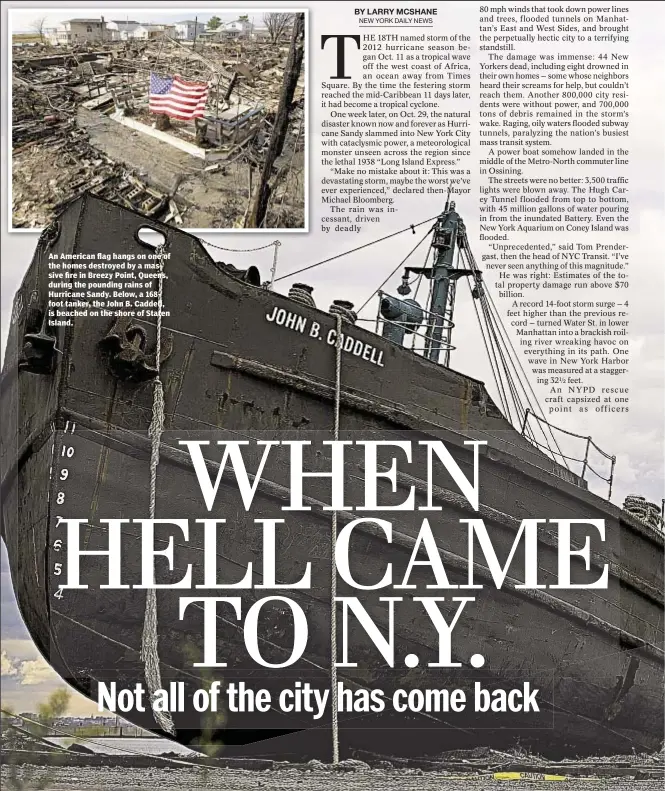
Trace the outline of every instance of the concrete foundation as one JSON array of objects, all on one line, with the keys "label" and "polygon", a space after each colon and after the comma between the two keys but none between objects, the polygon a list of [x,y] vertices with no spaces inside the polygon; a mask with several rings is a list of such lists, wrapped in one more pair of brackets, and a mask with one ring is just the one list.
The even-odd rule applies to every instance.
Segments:
[{"label": "concrete foundation", "polygon": [[119,112],[116,112],[108,117],[117,123],[166,143],[190,155],[202,160],[207,163],[215,162],[223,159],[227,156],[227,152],[204,149],[167,132],[161,131],[140,122]]}]

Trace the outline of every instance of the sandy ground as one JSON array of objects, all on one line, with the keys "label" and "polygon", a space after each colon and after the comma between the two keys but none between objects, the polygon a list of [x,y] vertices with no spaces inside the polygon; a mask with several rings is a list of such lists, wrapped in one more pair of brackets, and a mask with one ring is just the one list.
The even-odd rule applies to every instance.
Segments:
[{"label": "sandy ground", "polygon": [[[89,180],[101,172],[102,153],[135,173],[147,184],[165,194],[174,195],[185,228],[231,228],[241,223],[249,202],[249,167],[237,158],[216,171],[206,171],[204,162],[169,145],[123,126],[102,114],[79,107],[77,114],[77,125],[88,132],[91,148],[85,148],[90,166],[83,168],[75,150],[69,152],[57,146],[61,142],[57,136],[18,148],[12,159],[13,221],[16,227],[41,227],[49,221],[54,206],[85,187]],[[274,171],[283,173],[270,206],[267,223],[269,227],[304,227],[304,152],[299,152],[292,157],[287,152],[276,162]],[[259,175],[254,168],[252,185],[256,185]]]},{"label": "sandy ground", "polygon": [[[89,131],[91,144],[114,160],[141,174],[149,184],[163,192],[173,194],[183,216],[185,228],[230,228],[243,217],[248,201],[248,166],[237,161],[217,172],[205,172],[203,162],[165,143],[127,128],[99,113],[79,108],[77,116],[79,125]],[[283,200],[279,190],[274,207],[299,214],[297,227],[304,227],[304,203],[303,182],[301,178],[289,181],[289,189],[294,193]],[[300,151],[293,160],[294,171],[301,172],[304,165],[303,155]],[[272,227],[283,225],[276,221]]]},{"label": "sandy ground", "polygon": [[477,779],[447,776],[439,773],[424,773],[420,770],[370,770],[352,773],[287,769],[275,771],[255,772],[240,770],[227,770],[151,769],[147,770],[62,768],[54,769],[30,767],[17,769],[20,784],[13,784],[7,768],[2,768],[2,789],[18,788],[27,789],[46,788],[53,791],[210,791],[217,788],[226,791],[338,791],[462,791],[495,791],[499,789],[541,791],[550,791],[554,788],[592,788],[601,791],[662,791],[662,781],[636,781],[632,779],[572,779],[566,782],[540,781],[500,781],[489,778]]}]

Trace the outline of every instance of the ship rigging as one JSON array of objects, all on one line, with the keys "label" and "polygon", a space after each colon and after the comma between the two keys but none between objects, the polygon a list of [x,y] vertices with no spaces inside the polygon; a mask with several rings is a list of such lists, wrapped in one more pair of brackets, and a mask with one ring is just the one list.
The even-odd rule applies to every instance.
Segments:
[{"label": "ship rigging", "polygon": [[[473,254],[464,221],[458,213],[449,193],[443,211],[439,214],[333,256],[276,277],[278,241],[246,251],[253,252],[275,246],[270,281],[263,285],[271,291],[275,284],[409,232],[416,235],[416,228],[425,225],[431,226],[415,245],[356,311],[351,303],[338,302],[335,306],[353,321],[373,323],[376,333],[393,343],[407,348],[407,336],[411,336],[409,348],[415,353],[449,369],[452,353],[456,348],[452,341],[458,283],[463,280],[467,283],[490,369],[499,406],[508,420],[528,441],[566,469],[571,470],[570,463],[580,465],[579,480],[586,485],[586,474],[590,473],[608,485],[607,499],[611,499],[616,457],[607,453],[589,437],[560,428],[547,420],[518,353],[515,349]],[[579,456],[563,452],[557,433],[584,442],[584,452]],[[406,264],[429,239],[430,245],[423,266],[411,266]],[[402,267],[403,273],[397,297],[383,290]],[[298,282],[290,291],[299,296],[304,290],[306,304],[313,304],[310,287]],[[378,309],[375,318],[357,317],[378,295]],[[424,280],[430,283],[426,309],[416,300]],[[600,471],[596,462],[590,463],[593,452],[609,467],[609,471]],[[206,246],[230,250],[205,241]]]}]

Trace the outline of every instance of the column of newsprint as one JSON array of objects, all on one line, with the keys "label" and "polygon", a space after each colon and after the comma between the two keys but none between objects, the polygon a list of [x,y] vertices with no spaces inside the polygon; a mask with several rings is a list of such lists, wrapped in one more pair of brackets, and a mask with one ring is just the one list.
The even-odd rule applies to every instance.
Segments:
[{"label": "column of newsprint", "polygon": [[[405,17],[394,10],[357,9],[347,36],[322,36],[321,106],[316,110],[320,120],[321,160],[317,224],[319,232],[354,236],[371,228],[376,236],[387,225],[442,210],[450,189],[471,230],[482,271],[539,395],[546,400],[545,417],[577,412],[617,413],[629,411],[631,231],[631,83],[630,8],[621,6],[596,10],[588,4],[464,4],[444,17],[439,6]],[[578,387],[579,399],[565,398]]]},{"label": "column of newsprint", "polygon": [[631,245],[635,230],[630,210],[633,175],[631,167],[631,52],[629,3],[602,10],[587,4],[536,3],[512,7],[511,3],[480,6],[478,15],[477,116],[479,219],[482,264],[503,312],[544,399],[546,416],[554,420],[564,413],[623,413],[629,410],[630,320],[634,298],[630,291]]}]

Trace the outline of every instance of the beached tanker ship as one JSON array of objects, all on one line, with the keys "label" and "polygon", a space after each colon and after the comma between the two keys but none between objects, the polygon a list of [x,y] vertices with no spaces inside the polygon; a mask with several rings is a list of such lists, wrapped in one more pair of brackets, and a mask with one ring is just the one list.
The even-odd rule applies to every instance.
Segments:
[{"label": "beached tanker ship", "polygon": [[[150,688],[182,680],[189,691],[212,679],[193,665],[200,660],[203,612],[181,619],[179,590],[99,589],[108,572],[103,554],[80,561],[86,590],[62,590],[63,518],[83,518],[85,551],[108,549],[110,519],[169,518],[192,519],[218,515],[228,520],[215,557],[220,579],[238,582],[251,561],[255,581],[260,579],[261,538],[254,517],[274,518],[290,498],[288,466],[269,459],[257,483],[251,518],[240,502],[236,480],[224,470],[213,512],[202,509],[201,489],[182,440],[311,439],[320,451],[311,457],[312,469],[330,469],[325,440],[443,441],[462,473],[472,475],[475,442],[479,442],[482,483],[479,510],[473,512],[446,470],[434,489],[432,527],[451,585],[465,582],[466,534],[449,528],[463,518],[482,517],[503,565],[525,518],[604,520],[607,534],[588,565],[579,557],[572,564],[572,582],[589,583],[608,565],[607,589],[552,589],[558,563],[556,538],[548,528],[538,533],[538,574],[546,588],[524,589],[524,552],[518,546],[502,589],[488,588],[457,627],[453,657],[463,668],[429,667],[437,649],[431,619],[409,596],[395,612],[395,668],[388,671],[364,630],[354,628],[356,665],[336,668],[337,680],[350,689],[473,688],[474,683],[509,686],[527,679],[539,691],[542,713],[539,720],[430,712],[390,717],[339,711],[337,727],[343,757],[362,749],[393,755],[431,754],[456,747],[529,745],[547,755],[614,754],[657,749],[663,739],[663,537],[658,513],[645,501],[633,500],[626,511],[587,490],[589,440],[580,476],[543,451],[552,436],[529,427],[537,408],[516,398],[498,408],[483,384],[449,367],[456,285],[465,279],[486,322],[484,334],[498,376],[500,398],[517,393],[507,356],[506,340],[472,254],[464,224],[451,202],[430,224],[432,265],[406,268],[398,298],[378,290],[379,310],[375,333],[361,327],[351,304],[337,301],[328,312],[316,308],[310,287],[296,283],[286,297],[261,280],[259,273],[214,261],[197,238],[89,194],[71,203],[44,233],[16,298],[2,376],[2,528],[20,611],[40,651],[65,680],[95,700],[98,682],[115,680],[123,688],[145,680]],[[330,682],[332,645],[342,641],[341,624],[331,629],[331,529],[341,530],[355,515],[342,512],[331,522],[329,483],[313,478],[305,494],[312,511],[289,513],[287,527],[277,534],[276,555],[284,581],[300,579],[306,560],[314,564],[311,588],[288,592],[306,611],[310,635],[302,661],[278,674],[247,663],[241,622],[228,610],[217,614],[217,646],[228,666],[211,672],[225,683],[240,679],[268,689],[306,679],[323,686]],[[151,247],[165,277],[150,282],[166,314],[160,323],[148,305],[143,315],[128,316],[119,308],[58,323],[49,314],[49,256],[129,260]],[[221,739],[230,753],[330,758],[331,719],[224,711],[224,721],[196,717],[191,709],[164,717],[133,711],[125,717],[186,744]],[[413,553],[423,514],[402,511],[391,543],[376,529],[357,527],[351,547],[353,574],[366,586],[381,578],[389,561],[400,577]],[[267,608],[258,648],[274,666],[287,661],[293,642],[291,615],[277,601]],[[171,571],[161,566],[160,581],[180,579],[189,565],[201,569],[203,540],[176,532],[163,534],[163,548],[171,537],[178,552]],[[418,504],[428,496],[425,463],[417,460],[383,494],[401,502],[412,487]],[[363,457],[349,445],[347,493],[351,502],[362,502]],[[123,574],[138,577],[139,529],[123,539]],[[387,627],[386,605],[378,591],[363,591],[365,607],[378,624]],[[409,296],[413,281],[431,286],[426,310]],[[254,588],[233,591],[246,609],[264,594]],[[214,481],[220,458],[209,448],[204,463]],[[432,580],[425,567],[411,575],[421,591]],[[590,528],[575,535],[580,547],[599,536]],[[335,577],[338,595],[357,595]],[[488,568],[476,557],[477,575],[489,577]],[[163,241],[158,247],[145,239],[151,230]],[[449,618],[455,605],[442,601],[441,612]],[[482,647],[483,663],[469,661]],[[230,595],[206,590],[195,595]]]}]

